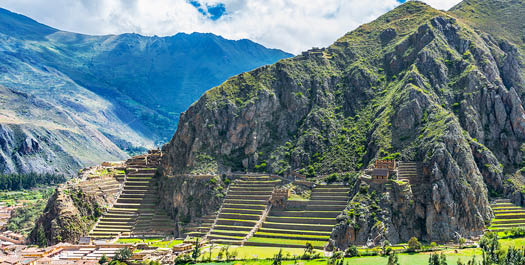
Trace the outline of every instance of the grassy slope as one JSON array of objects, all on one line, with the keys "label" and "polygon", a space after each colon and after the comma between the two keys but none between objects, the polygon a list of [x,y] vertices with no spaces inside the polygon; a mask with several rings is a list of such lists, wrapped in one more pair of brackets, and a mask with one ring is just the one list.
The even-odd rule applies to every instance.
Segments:
[{"label": "grassy slope", "polygon": [[491,34],[508,40],[513,42],[525,50],[525,29],[523,26],[525,23],[525,16],[522,15],[525,13],[525,6],[522,1],[514,1],[506,0],[502,1],[480,0],[465,0],[451,9],[450,12],[463,19],[473,27],[480,29]]},{"label": "grassy slope", "polygon": [[[280,61],[279,63],[233,77],[221,85],[208,91],[204,97],[208,109],[216,109],[234,105],[238,111],[265,94],[281,94],[283,88],[275,76],[285,72],[298,86],[285,88],[294,91],[296,97],[301,97],[306,101],[304,105],[310,105],[309,113],[292,138],[282,146],[275,146],[281,143],[269,143],[270,147],[260,152],[260,163],[267,165],[265,169],[279,173],[290,167],[300,167],[306,173],[311,172],[324,173],[353,170],[361,167],[367,147],[367,137],[375,127],[381,132],[380,153],[386,154],[393,151],[392,136],[387,130],[390,109],[385,109],[399,92],[401,79],[396,79],[395,73],[386,73],[382,67],[384,54],[393,51],[396,46],[431,18],[446,14],[419,2],[411,2],[390,12],[371,23],[363,25],[339,39],[319,56],[305,59],[301,56]],[[397,37],[387,45],[382,45],[379,36],[387,28],[396,29]],[[319,90],[314,89],[311,84],[326,82],[323,80],[339,80],[334,88]],[[305,152],[309,157],[308,161],[304,161],[299,165],[289,165],[289,160],[304,157]],[[370,83],[360,87],[350,84],[352,78],[366,80]],[[347,93],[353,93],[353,109],[346,110]],[[327,99],[320,104],[308,97],[318,97]]]}]

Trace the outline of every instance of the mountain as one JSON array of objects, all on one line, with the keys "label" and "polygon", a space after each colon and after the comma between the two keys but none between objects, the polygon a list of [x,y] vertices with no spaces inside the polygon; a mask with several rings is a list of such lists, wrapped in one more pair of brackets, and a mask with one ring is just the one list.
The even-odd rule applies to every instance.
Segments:
[{"label": "mountain", "polygon": [[[292,55],[279,50],[266,48],[249,40],[228,40],[216,35],[203,33],[179,34],[168,37],[148,37],[135,34],[92,36],[61,31],[39,23],[24,16],[0,8],[0,91],[3,95],[2,112],[0,116],[0,172],[10,173],[39,172],[53,172],[73,174],[80,168],[107,160],[122,160],[130,154],[142,151],[168,141],[175,130],[179,114],[195,101],[206,90],[221,83],[229,77]],[[33,146],[30,151],[25,152],[26,145]]]},{"label": "mountain", "polygon": [[[525,91],[523,55],[515,38],[504,38],[507,34],[494,28],[495,33],[484,29],[506,15],[505,22],[521,19],[519,11],[490,16],[485,14],[484,4],[492,1],[465,1],[449,12],[436,10],[421,2],[409,1],[395,9],[345,35],[327,48],[310,50],[298,56],[233,77],[221,85],[208,91],[180,117],[178,128],[170,142],[164,146],[163,174],[168,175],[183,173],[198,174],[238,171],[259,171],[287,175],[293,170],[311,177],[336,173],[360,174],[378,159],[397,159],[417,162],[420,174],[409,182],[389,182],[389,186],[372,184],[363,178],[350,179],[353,186],[351,203],[338,219],[339,223],[332,235],[333,245],[345,249],[349,243],[360,244],[387,239],[391,242],[406,242],[412,235],[427,241],[445,242],[460,237],[480,236],[493,215],[488,203],[490,196],[508,196],[521,205],[525,201],[521,192],[524,183],[520,168],[524,166],[525,116],[523,101]],[[497,3],[523,8],[522,1],[506,0]],[[472,18],[484,16],[482,24]],[[467,17],[459,10],[470,10]]]}]

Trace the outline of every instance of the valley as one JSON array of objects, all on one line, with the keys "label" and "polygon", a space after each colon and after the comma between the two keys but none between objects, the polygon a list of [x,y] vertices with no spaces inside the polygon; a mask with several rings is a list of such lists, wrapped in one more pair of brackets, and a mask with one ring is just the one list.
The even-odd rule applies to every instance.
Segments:
[{"label": "valley", "polygon": [[[59,180],[40,181],[50,190],[42,210],[29,232],[24,224],[26,238],[22,244],[17,235],[5,230],[0,263],[8,259],[28,259],[37,264],[152,264],[429,264],[433,265],[454,264],[525,264],[525,99],[525,61],[522,38],[514,36],[525,33],[519,24],[523,1],[465,0],[446,12],[417,1],[409,1],[343,35],[327,48],[314,48],[292,57],[278,50],[267,49],[249,41],[228,41],[212,34],[178,34],[172,37],[146,37],[135,34],[89,36],[55,30],[33,21],[17,33],[0,23],[0,46],[6,71],[0,73],[0,107],[5,109],[0,116],[0,153],[5,171],[51,172],[64,176]],[[199,67],[217,67],[221,75],[191,67],[190,61],[204,58],[209,59]],[[0,17],[11,24],[22,23],[19,16],[9,13]],[[206,55],[199,52],[210,45],[222,48]],[[188,49],[191,60],[173,51]],[[25,185],[14,185],[11,177],[7,186],[19,189]],[[240,61],[226,60],[229,54]]]}]

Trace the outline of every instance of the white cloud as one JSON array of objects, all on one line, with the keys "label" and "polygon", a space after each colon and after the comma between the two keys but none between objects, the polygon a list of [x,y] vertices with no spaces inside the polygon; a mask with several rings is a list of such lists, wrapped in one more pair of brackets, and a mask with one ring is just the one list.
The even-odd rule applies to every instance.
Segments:
[{"label": "white cloud", "polygon": [[[42,23],[64,30],[88,34],[114,34],[133,32],[145,35],[157,35],[162,36],[171,35],[181,32],[210,32],[232,39],[247,38],[269,47],[282,49],[295,54],[312,47],[323,47],[330,44],[345,33],[364,23],[368,22],[398,5],[396,0],[283,0],[200,0],[203,6],[224,3],[228,14],[213,22],[202,15],[185,0],[3,0],[2,7],[31,17]],[[425,1],[438,9],[447,9],[456,4],[459,0],[429,0]]]}]

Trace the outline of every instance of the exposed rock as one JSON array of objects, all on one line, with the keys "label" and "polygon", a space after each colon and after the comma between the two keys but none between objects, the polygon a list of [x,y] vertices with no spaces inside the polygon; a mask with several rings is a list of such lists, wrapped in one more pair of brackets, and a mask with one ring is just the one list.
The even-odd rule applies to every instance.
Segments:
[{"label": "exposed rock", "polygon": [[104,201],[103,197],[86,194],[80,189],[73,187],[61,187],[56,190],[53,196],[49,199],[43,214],[37,221],[29,237],[30,241],[36,244],[43,242],[38,242],[40,230],[43,230],[47,241],[47,245],[52,245],[62,242],[77,243],[81,236],[86,236],[91,229],[102,212],[101,206]]},{"label": "exposed rock", "polygon": [[[509,43],[499,44],[484,33],[477,31],[445,12],[435,10],[420,2],[410,1],[374,21],[347,34],[327,49],[312,51],[306,55],[282,61],[232,78],[222,85],[209,91],[181,116],[178,130],[170,142],[162,148],[167,154],[163,162],[164,173],[192,172],[200,163],[198,157],[207,157],[214,161],[216,172],[265,170],[276,174],[292,169],[309,176],[364,169],[376,159],[395,155],[404,160],[420,161],[423,168],[419,178],[412,180],[409,189],[392,183],[392,190],[371,186],[382,199],[378,203],[359,192],[360,182],[355,186],[353,202],[359,202],[359,206],[350,204],[348,210],[355,209],[358,218],[345,212],[332,236],[334,246],[345,248],[349,242],[374,245],[384,239],[394,243],[408,240],[412,235],[427,241],[446,241],[454,239],[459,235],[467,237],[479,235],[493,216],[488,202],[490,190],[493,194],[515,194],[516,187],[507,185],[505,172],[516,172],[523,158],[522,144],[525,140],[523,103],[511,84],[518,84],[520,75],[512,72],[522,69],[518,56],[520,52]],[[387,43],[382,42],[381,34],[394,38]],[[384,33],[387,28],[395,28],[396,34]]]},{"label": "exposed rock", "polygon": [[225,195],[226,189],[225,184],[218,178],[201,176],[179,176],[161,177],[159,181],[159,195],[161,199],[161,205],[179,226],[177,232],[182,231],[181,227],[192,222],[198,218],[207,215],[212,214],[219,209],[221,203]]}]

